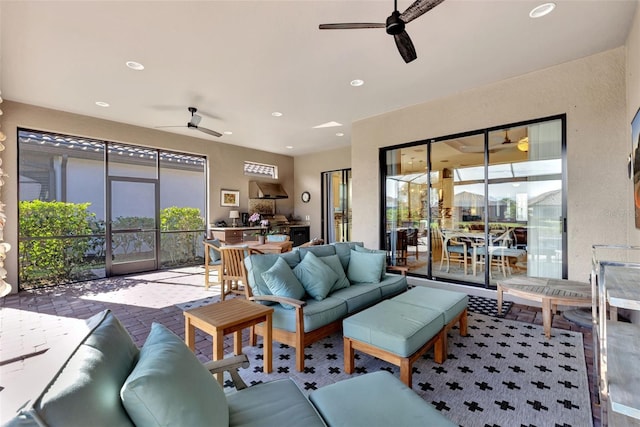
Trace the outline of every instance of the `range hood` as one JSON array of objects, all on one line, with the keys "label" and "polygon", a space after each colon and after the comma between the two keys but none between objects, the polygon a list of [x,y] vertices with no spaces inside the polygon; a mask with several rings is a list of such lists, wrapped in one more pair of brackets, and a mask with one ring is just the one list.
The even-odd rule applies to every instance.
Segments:
[{"label": "range hood", "polygon": [[267,182],[259,181],[249,181],[249,198],[254,199],[284,199],[289,197],[286,192],[280,183]]}]

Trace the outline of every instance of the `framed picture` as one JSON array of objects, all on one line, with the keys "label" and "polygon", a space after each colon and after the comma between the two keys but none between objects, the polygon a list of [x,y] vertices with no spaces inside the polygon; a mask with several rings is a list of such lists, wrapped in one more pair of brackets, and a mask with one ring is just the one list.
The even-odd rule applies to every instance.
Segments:
[{"label": "framed picture", "polygon": [[640,229],[640,109],[638,109],[631,124],[632,148],[632,166],[634,195],[635,217],[635,224],[636,228]]},{"label": "framed picture", "polygon": [[225,190],[221,190],[221,194],[220,198],[221,202],[221,206],[226,206],[235,207],[239,206],[239,197],[240,193],[239,191]]}]

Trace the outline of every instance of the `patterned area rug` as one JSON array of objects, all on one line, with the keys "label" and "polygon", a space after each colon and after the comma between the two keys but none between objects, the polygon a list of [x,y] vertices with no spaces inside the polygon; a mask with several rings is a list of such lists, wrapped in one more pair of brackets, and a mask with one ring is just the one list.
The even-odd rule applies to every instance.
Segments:
[{"label": "patterned area rug", "polygon": [[[413,368],[413,390],[460,426],[592,426],[590,396],[581,333],[552,329],[552,339],[546,340],[541,326],[470,313],[469,318],[469,337],[460,337],[456,328],[449,333],[449,359],[440,365],[433,362],[431,353],[417,361]],[[263,347],[244,347],[252,366],[239,372],[248,385],[280,378],[291,377],[306,394],[322,386],[351,377],[343,372],[343,345],[341,335],[335,334],[306,348],[306,367],[303,373],[295,371],[295,354],[292,348],[274,342],[273,372],[267,375],[263,374]],[[399,377],[399,368],[360,352],[356,352],[356,375],[385,369]],[[231,387],[227,380],[224,387]]]}]

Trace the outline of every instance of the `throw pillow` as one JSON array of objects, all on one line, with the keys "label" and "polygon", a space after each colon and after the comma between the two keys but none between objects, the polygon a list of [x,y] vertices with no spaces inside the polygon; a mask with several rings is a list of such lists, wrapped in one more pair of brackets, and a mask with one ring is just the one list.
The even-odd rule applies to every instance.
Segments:
[{"label": "throw pillow", "polygon": [[[273,295],[291,298],[301,300],[305,294],[305,289],[284,259],[279,257],[278,259],[271,268],[261,274],[269,290]],[[285,303],[280,303],[284,308],[293,309],[294,307]]]},{"label": "throw pillow", "polygon": [[148,337],[140,353],[138,362],[122,387],[120,393],[123,405],[134,424],[148,426],[189,425],[228,426],[229,420],[228,406],[224,391],[220,385],[182,340],[161,324],[153,323]]},{"label": "throw pillow", "polygon": [[[211,261],[218,261],[221,259],[220,252],[212,248],[208,248],[209,252],[209,257]],[[214,246],[218,248],[220,248],[221,244],[220,240],[216,238],[217,239],[211,239],[205,240],[205,242]]]},{"label": "throw pillow", "polygon": [[327,296],[338,279],[338,275],[333,270],[333,269],[323,262],[315,255],[311,252],[308,252],[300,263],[293,270],[293,272],[300,282],[308,294],[318,301],[322,300]]},{"label": "throw pillow", "polygon": [[351,286],[350,283],[346,275],[341,261],[339,255],[333,255],[321,257],[318,258],[328,266],[337,274],[338,278],[331,289],[330,293],[331,292]]},{"label": "throw pillow", "polygon": [[363,283],[379,283],[385,268],[386,253],[382,251],[376,252],[367,252],[352,250],[348,267],[347,276],[350,282]]},{"label": "throw pillow", "polygon": [[359,252],[376,253],[380,253],[384,254],[385,258],[385,263],[382,270],[380,278],[380,280],[384,280],[386,273],[387,252],[383,250],[379,250],[366,248],[363,246],[355,246],[355,250]]}]

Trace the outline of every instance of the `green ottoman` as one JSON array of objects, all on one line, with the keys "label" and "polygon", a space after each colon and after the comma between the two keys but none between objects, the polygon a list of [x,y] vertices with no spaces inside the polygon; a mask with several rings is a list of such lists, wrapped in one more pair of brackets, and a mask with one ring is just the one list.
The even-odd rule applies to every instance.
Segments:
[{"label": "green ottoman", "polygon": [[343,320],[344,350],[344,360],[345,372],[351,374],[354,370],[354,350],[358,350],[393,364],[400,367],[400,378],[410,389],[411,381],[412,365],[420,356],[433,347],[435,361],[441,364],[447,354],[443,353],[444,342],[446,338],[444,330],[444,316],[440,311],[405,303],[390,300],[386,300],[378,304]]},{"label": "green ottoman", "polygon": [[460,336],[467,336],[467,315],[468,295],[462,292],[452,291],[426,287],[416,287],[391,299],[395,301],[431,309],[442,312],[444,317],[445,331],[443,347],[444,356],[446,359],[447,353],[447,346],[446,333],[459,322]]},{"label": "green ottoman", "polygon": [[329,427],[348,426],[386,427],[390,426],[401,427],[427,426],[432,427],[453,427],[458,425],[449,420],[436,409],[420,397],[386,370],[359,376],[320,388],[310,394],[309,398]]}]

